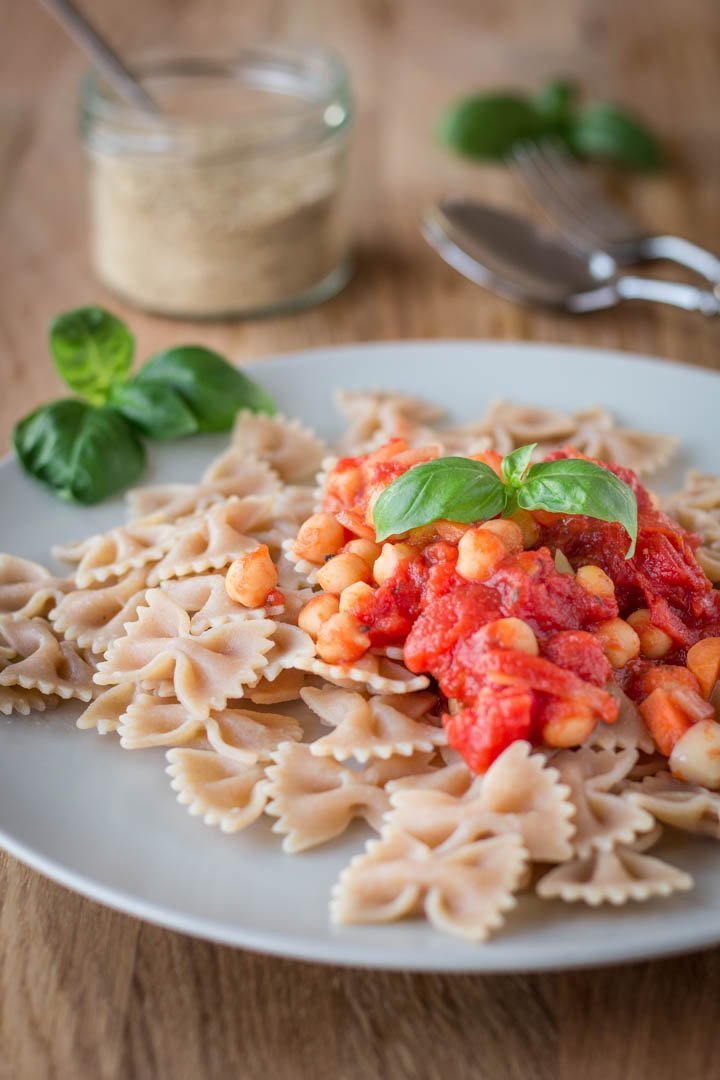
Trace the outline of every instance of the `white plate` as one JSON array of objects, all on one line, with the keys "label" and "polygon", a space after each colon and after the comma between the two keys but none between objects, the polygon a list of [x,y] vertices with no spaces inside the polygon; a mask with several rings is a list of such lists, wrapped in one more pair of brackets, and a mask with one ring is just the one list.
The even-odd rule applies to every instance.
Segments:
[{"label": "white plate", "polygon": [[[523,898],[503,930],[484,946],[474,947],[436,933],[419,920],[382,927],[331,928],[327,918],[328,895],[338,872],[363,842],[367,832],[359,826],[330,846],[298,856],[284,855],[267,819],[238,836],[226,836],[189,816],[170,790],[162,751],[125,752],[114,739],[74,729],[75,706],[65,706],[61,711],[29,718],[0,719],[0,843],[12,854],[53,879],[97,901],[164,926],[223,943],[305,959],[397,969],[499,971],[557,968],[631,960],[720,942],[720,853],[711,841],[680,837],[667,847],[670,859],[696,877],[696,889],[675,898],[600,910]],[[284,410],[333,437],[341,428],[330,402],[334,386],[404,388],[448,407],[460,421],[477,416],[494,396],[571,409],[596,403],[606,406],[625,424],[682,436],[683,452],[673,471],[662,475],[663,486],[677,483],[688,464],[712,471],[718,467],[717,427],[720,402],[720,379],[712,373],[600,350],[520,344],[440,342],[367,345],[309,351],[258,365],[255,373]],[[1,549],[46,562],[50,543],[71,540],[123,520],[120,498],[92,510],[66,507],[24,477],[13,460],[0,467]],[[145,481],[195,479],[224,439],[197,439],[171,444],[157,452]]]}]

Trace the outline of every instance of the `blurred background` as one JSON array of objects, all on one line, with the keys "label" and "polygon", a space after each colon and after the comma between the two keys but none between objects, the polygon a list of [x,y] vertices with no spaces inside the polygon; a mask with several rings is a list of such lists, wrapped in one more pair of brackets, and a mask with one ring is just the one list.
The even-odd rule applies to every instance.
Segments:
[{"label": "blurred background", "polygon": [[661,174],[603,173],[620,199],[659,230],[676,232],[720,251],[718,192],[720,181],[720,12],[716,0],[657,0],[651,5],[615,0],[448,0],[140,0],[87,0],[83,8],[123,54],[176,52],[231,55],[235,47],[278,36],[317,41],[339,51],[349,70],[358,109],[352,149],[351,226],[357,273],[343,292],[318,308],[282,318],[188,325],[132,311],[95,282],[89,260],[85,158],[79,140],[77,114],[78,81],[86,61],[53,20],[34,0],[1,0],[0,11],[0,362],[5,388],[2,439],[6,445],[11,419],[56,389],[45,346],[46,325],[57,312],[86,303],[102,303],[129,320],[138,337],[141,354],[173,342],[198,340],[240,360],[312,345],[383,338],[432,337],[531,338],[634,349],[713,366],[718,330],[699,316],[640,305],[580,318],[521,309],[478,289],[446,267],[422,240],[417,225],[422,209],[444,192],[459,191],[530,213],[531,203],[507,168],[464,161],[440,145],[434,133],[438,115],[449,102],[470,91],[503,87],[536,89],[543,80],[557,76],[577,77],[585,97],[617,100],[639,112],[662,140],[671,162]]}]

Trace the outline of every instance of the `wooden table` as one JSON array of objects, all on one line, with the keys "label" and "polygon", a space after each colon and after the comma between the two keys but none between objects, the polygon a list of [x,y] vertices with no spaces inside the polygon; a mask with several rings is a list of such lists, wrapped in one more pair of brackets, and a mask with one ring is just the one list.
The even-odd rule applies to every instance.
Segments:
[{"label": "wooden table", "polygon": [[[709,367],[718,366],[719,326],[694,315],[638,305],[578,319],[524,311],[480,291],[445,267],[418,237],[417,216],[426,203],[447,188],[474,192],[499,203],[529,209],[515,181],[504,171],[453,162],[433,141],[430,128],[441,105],[470,86],[537,85],[544,76],[574,72],[593,97],[612,96],[642,110],[671,148],[674,167],[664,175],[621,185],[626,202],[653,223],[720,250],[720,139],[718,128],[720,18],[716,0],[657,0],[651,5],[615,0],[444,0],[246,0],[245,4],[190,0],[99,0],[87,5],[115,41],[129,49],[170,41],[198,48],[280,32],[320,38],[338,47],[349,61],[359,100],[354,210],[359,272],[342,296],[314,311],[281,320],[196,326],[163,321],[125,310],[94,283],[88,266],[82,158],[76,135],[75,84],[82,62],[42,11],[28,0],[1,0],[0,5],[0,367],[0,440],[5,448],[15,418],[61,389],[44,347],[47,323],[56,312],[88,302],[106,303],[132,322],[141,354],[172,343],[198,339],[240,360],[312,345],[386,338],[462,337],[547,340],[636,350]],[[288,962],[219,947],[154,928],[79,898],[6,857],[0,861],[0,1078],[269,1078],[467,1078],[704,1079],[718,1074],[717,1000],[720,993],[720,952],[594,972],[535,976],[455,977],[371,973]]]}]

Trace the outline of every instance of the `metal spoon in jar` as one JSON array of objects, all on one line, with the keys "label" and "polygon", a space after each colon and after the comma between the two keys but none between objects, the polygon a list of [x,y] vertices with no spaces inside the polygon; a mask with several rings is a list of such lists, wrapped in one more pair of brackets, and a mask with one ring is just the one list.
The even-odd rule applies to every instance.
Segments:
[{"label": "metal spoon in jar", "polygon": [[43,7],[53,15],[68,34],[85,53],[95,69],[103,75],[107,82],[123,101],[147,115],[156,118],[162,113],[155,100],[140,83],[121,58],[88,20],[75,6],[72,0],[39,0]]},{"label": "metal spoon in jar", "polygon": [[720,299],[711,292],[687,284],[619,274],[615,261],[605,253],[584,249],[518,215],[468,199],[456,197],[443,199],[425,215],[421,227],[424,237],[446,262],[467,278],[501,295],[519,302],[579,313],[612,307],[626,299],[654,301],[709,315],[720,315]]}]

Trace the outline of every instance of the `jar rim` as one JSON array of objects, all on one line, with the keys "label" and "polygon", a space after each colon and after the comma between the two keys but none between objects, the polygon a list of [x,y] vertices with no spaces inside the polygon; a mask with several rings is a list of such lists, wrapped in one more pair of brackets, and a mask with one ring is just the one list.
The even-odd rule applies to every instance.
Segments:
[{"label": "jar rim", "polygon": [[[284,96],[292,107],[282,114],[286,122],[279,131],[264,131],[245,139],[242,150],[247,154],[270,151],[305,140],[317,142],[336,135],[350,125],[353,115],[353,104],[347,69],[341,57],[327,47],[302,42],[274,41],[242,47],[231,54],[146,54],[131,62],[131,69],[142,79],[154,76],[196,79],[226,79],[243,87],[277,93],[278,103]],[[99,123],[119,134],[116,141],[110,136],[102,140],[104,149],[118,149],[121,131],[139,152],[164,152],[178,147],[181,136],[202,127],[242,128],[243,117],[225,115],[200,120],[180,115],[161,115],[157,117],[143,113],[117,98],[97,72],[89,68],[82,77],[80,101],[82,130],[86,143],[97,143],[92,131]]]}]

